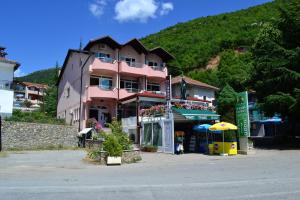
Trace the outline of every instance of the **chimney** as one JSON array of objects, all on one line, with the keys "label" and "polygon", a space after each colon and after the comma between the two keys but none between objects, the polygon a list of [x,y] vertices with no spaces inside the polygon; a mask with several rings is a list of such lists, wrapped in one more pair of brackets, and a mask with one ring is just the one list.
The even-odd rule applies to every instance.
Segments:
[{"label": "chimney", "polygon": [[0,58],[5,58],[5,57],[7,54],[5,51],[6,48],[1,46],[0,47]]}]

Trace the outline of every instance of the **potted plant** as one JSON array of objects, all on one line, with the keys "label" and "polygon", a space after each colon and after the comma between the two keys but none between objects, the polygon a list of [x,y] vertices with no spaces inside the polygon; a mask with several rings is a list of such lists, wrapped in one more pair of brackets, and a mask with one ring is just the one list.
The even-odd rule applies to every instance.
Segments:
[{"label": "potted plant", "polygon": [[112,165],[121,164],[121,159],[122,153],[123,151],[122,146],[119,142],[116,136],[112,135],[107,135],[106,139],[103,143],[103,150],[107,152],[107,158],[106,156],[107,165]]}]

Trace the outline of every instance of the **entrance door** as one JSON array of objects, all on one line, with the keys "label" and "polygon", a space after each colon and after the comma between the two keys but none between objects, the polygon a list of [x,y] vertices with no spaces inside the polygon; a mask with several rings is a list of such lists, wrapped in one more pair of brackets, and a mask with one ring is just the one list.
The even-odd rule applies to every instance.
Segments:
[{"label": "entrance door", "polygon": [[107,108],[103,106],[102,108],[98,110],[98,118],[99,116],[98,120],[99,118],[98,122],[103,126],[101,127],[105,127],[105,125],[108,121],[109,123],[108,118],[108,110]]},{"label": "entrance door", "polygon": [[89,112],[89,118],[95,118],[98,122],[98,110],[96,109],[90,109]]}]

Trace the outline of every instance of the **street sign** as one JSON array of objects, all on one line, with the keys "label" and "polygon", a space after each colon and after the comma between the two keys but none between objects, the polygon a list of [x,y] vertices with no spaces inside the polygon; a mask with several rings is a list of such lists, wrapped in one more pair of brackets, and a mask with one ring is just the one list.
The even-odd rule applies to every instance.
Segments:
[{"label": "street sign", "polygon": [[236,107],[236,121],[238,128],[238,132],[239,136],[244,137],[249,137],[250,135],[250,123],[249,116],[248,99],[248,95],[247,91],[239,93],[238,94],[238,101]]}]

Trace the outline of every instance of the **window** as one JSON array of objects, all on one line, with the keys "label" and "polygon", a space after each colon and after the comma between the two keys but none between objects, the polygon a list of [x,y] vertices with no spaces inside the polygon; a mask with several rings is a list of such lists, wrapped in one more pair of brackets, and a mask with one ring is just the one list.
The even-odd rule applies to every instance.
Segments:
[{"label": "window", "polygon": [[96,54],[97,59],[98,58],[104,62],[112,62],[112,59],[110,58],[110,54],[102,53],[103,52],[99,52],[97,53]]},{"label": "window", "polygon": [[153,66],[157,67],[158,66],[157,62],[155,62],[149,61],[148,64],[148,66],[154,67]]},{"label": "window", "polygon": [[110,77],[106,77],[102,76],[98,77],[94,76],[91,76],[90,79],[90,85],[93,86],[98,86],[103,89],[108,90],[112,89],[112,78]]},{"label": "window", "polygon": [[136,59],[135,58],[125,57],[121,57],[121,60],[126,62],[129,66],[135,67],[136,65]]},{"label": "window", "polygon": [[68,98],[70,95],[70,86],[69,88],[68,86],[67,91],[66,97]]},{"label": "window", "polygon": [[160,85],[155,83],[148,83],[147,86],[147,91],[160,91]]},{"label": "window", "polygon": [[138,82],[134,80],[121,80],[120,87],[121,88],[125,89],[130,92],[138,92],[139,88],[138,86]]},{"label": "window", "polygon": [[207,97],[205,96],[203,96],[203,100],[206,100]]}]

